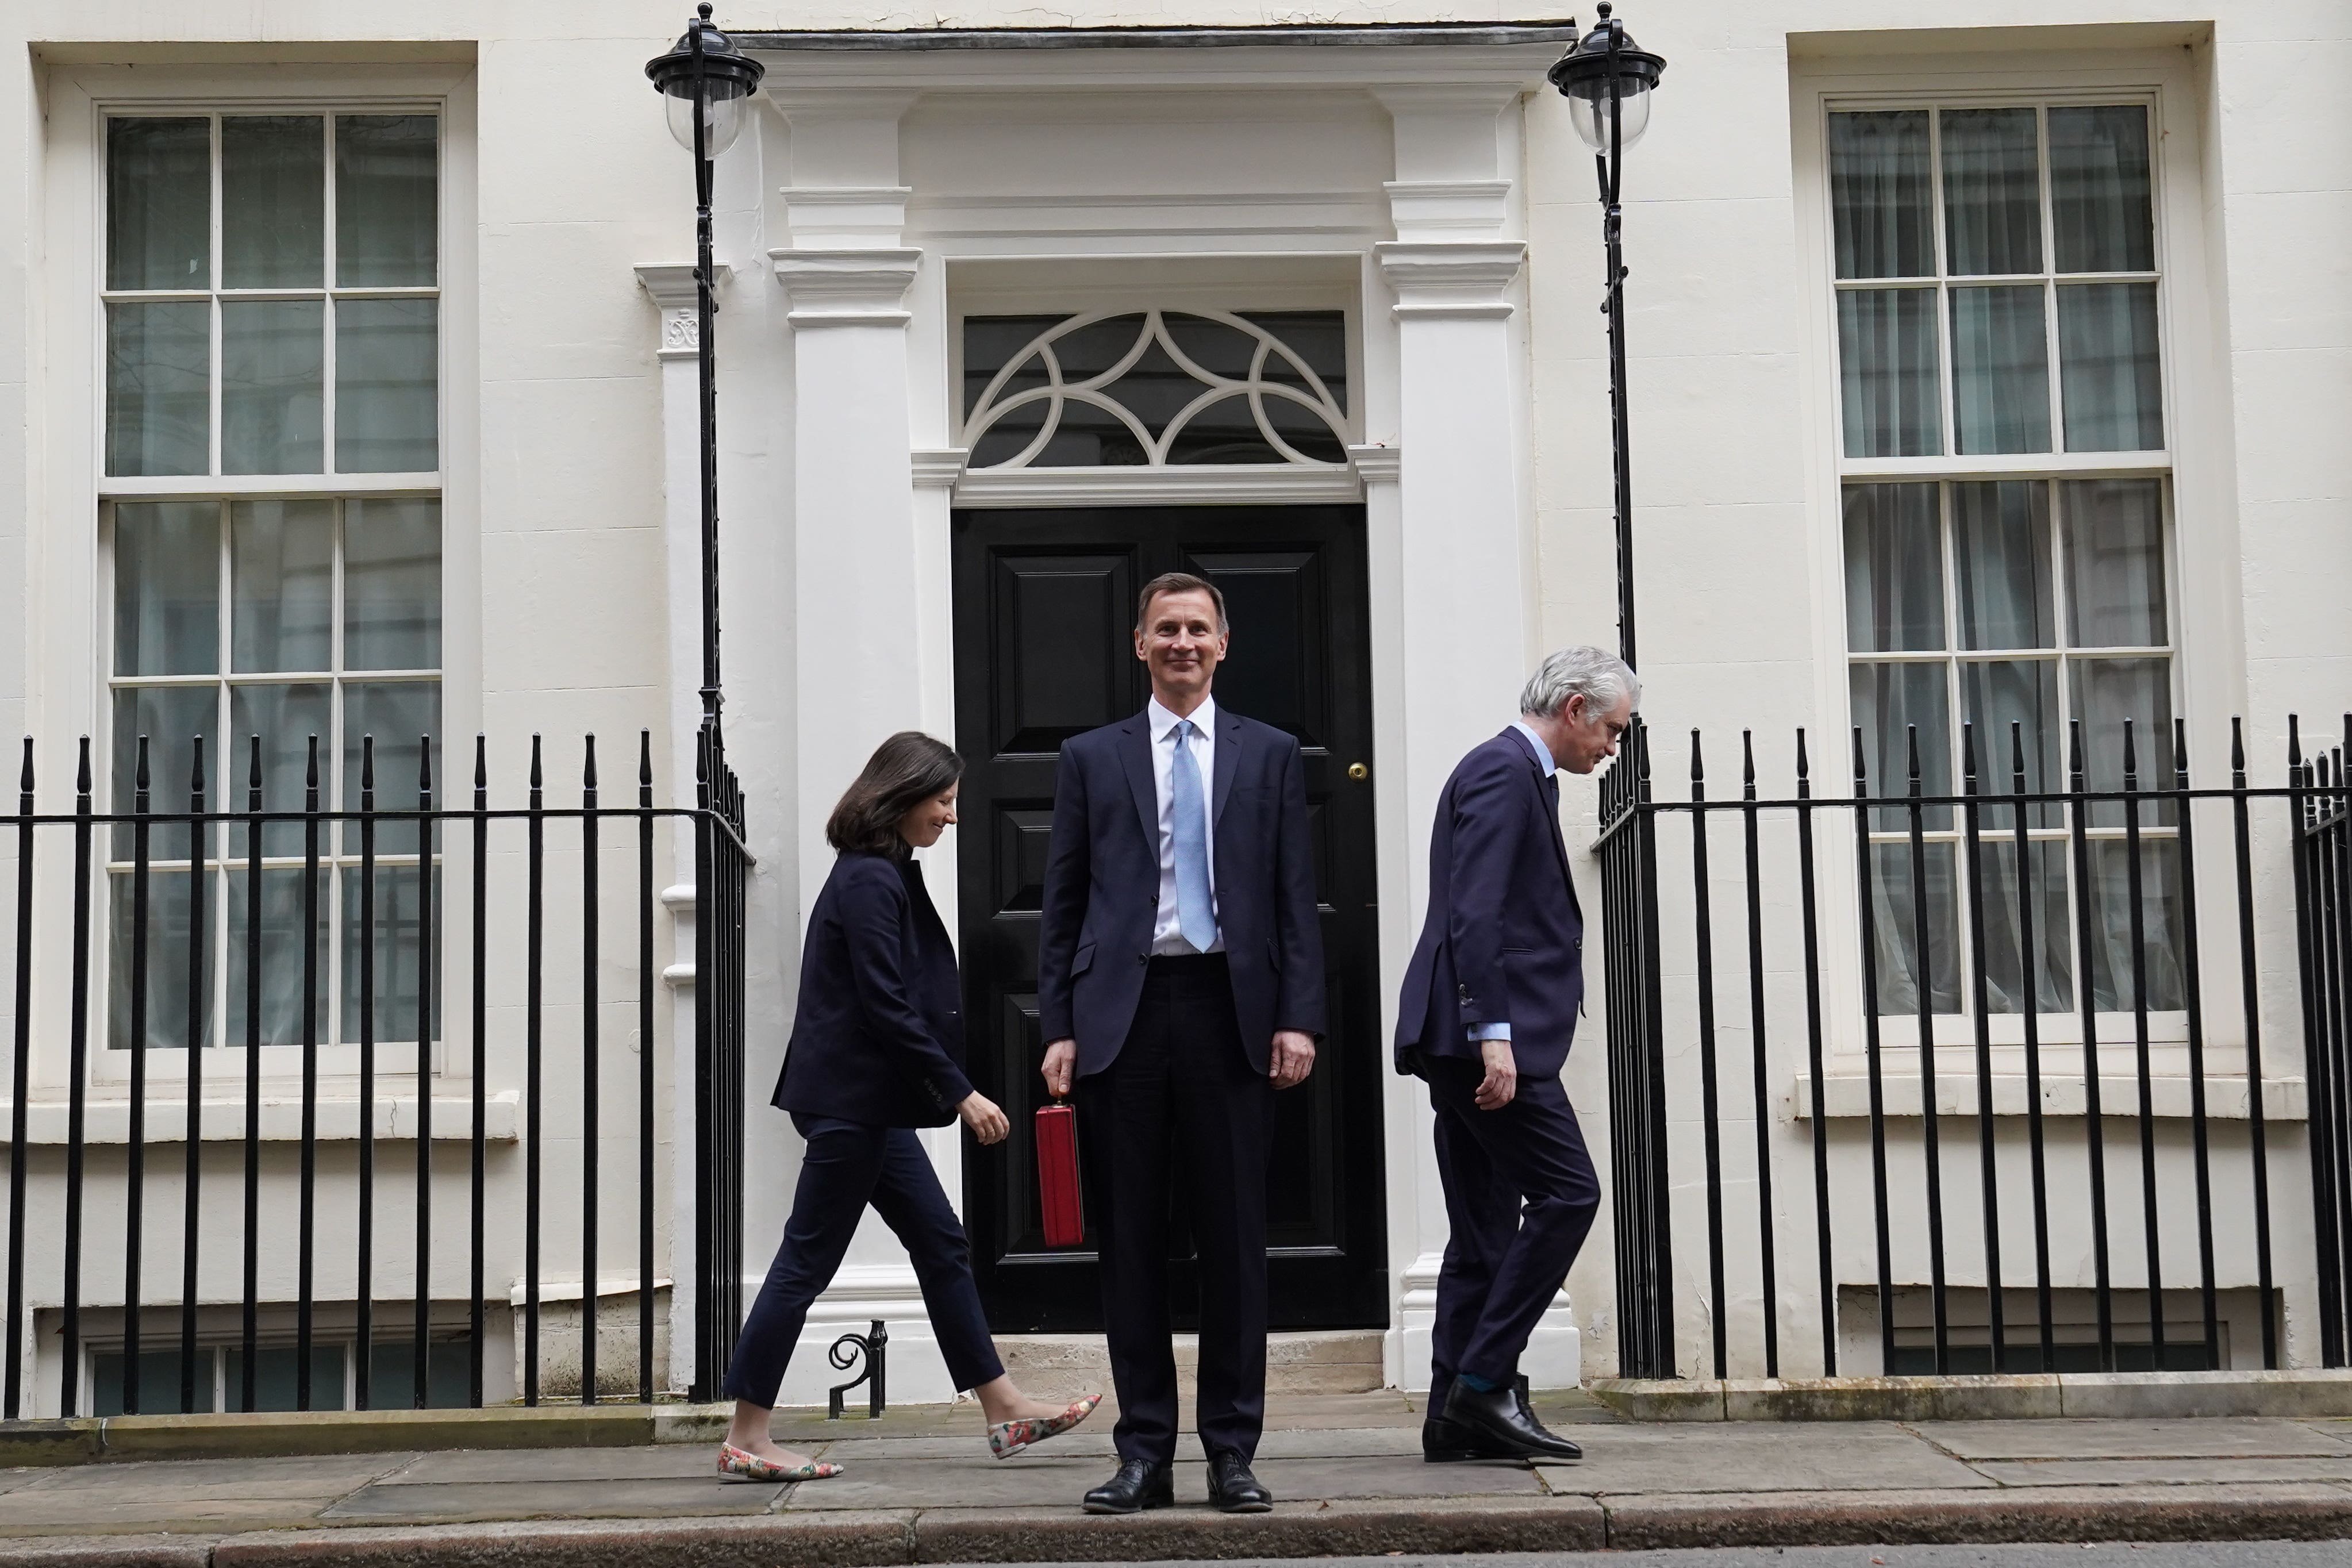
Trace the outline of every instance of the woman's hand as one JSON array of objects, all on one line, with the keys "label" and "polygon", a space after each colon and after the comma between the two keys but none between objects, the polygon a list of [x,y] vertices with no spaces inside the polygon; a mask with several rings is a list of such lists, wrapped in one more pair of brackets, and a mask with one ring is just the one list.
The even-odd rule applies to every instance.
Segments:
[{"label": "woman's hand", "polygon": [[1000,1107],[975,1090],[956,1107],[957,1114],[982,1145],[991,1145],[1003,1142],[1011,1131],[1009,1120]]}]

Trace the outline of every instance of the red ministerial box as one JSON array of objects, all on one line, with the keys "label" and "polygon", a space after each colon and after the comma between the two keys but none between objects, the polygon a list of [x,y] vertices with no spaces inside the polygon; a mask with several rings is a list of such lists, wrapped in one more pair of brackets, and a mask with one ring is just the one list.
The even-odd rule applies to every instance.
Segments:
[{"label": "red ministerial box", "polygon": [[1058,1103],[1040,1107],[1035,1113],[1034,1129],[1043,1225],[1047,1246],[1072,1247],[1081,1243],[1085,1231],[1074,1107]]}]

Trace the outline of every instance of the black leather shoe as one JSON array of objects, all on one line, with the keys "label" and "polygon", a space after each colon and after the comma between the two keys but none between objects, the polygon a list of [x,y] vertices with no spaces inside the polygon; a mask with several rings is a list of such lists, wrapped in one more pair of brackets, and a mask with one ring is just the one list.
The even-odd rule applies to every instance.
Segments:
[{"label": "black leather shoe", "polygon": [[1213,1506],[1226,1513],[1255,1513],[1270,1511],[1274,1501],[1271,1492],[1257,1480],[1247,1463],[1235,1454],[1220,1454],[1210,1461],[1208,1475],[1208,1498]]},{"label": "black leather shoe", "polygon": [[1496,1459],[1516,1460],[1523,1457],[1517,1448],[1504,1449],[1493,1447],[1460,1426],[1441,1415],[1426,1415],[1422,1431],[1423,1459],[1431,1463],[1454,1463]]},{"label": "black leather shoe", "polygon": [[1138,1459],[1123,1460],[1111,1479],[1085,1494],[1082,1506],[1087,1514],[1113,1515],[1130,1514],[1151,1509],[1173,1506],[1172,1470],[1171,1466]]},{"label": "black leather shoe", "polygon": [[1550,1434],[1535,1422],[1521,1405],[1517,1388],[1501,1388],[1482,1393],[1457,1378],[1450,1390],[1444,1418],[1470,1436],[1474,1441],[1506,1450],[1513,1456],[1535,1458],[1573,1459],[1582,1458],[1580,1446]]},{"label": "black leather shoe", "polygon": [[1530,1402],[1528,1379],[1522,1373],[1515,1379],[1515,1392],[1518,1407],[1529,1425],[1538,1431],[1558,1442],[1565,1444],[1571,1452],[1562,1457],[1581,1458],[1580,1447],[1569,1439],[1561,1438],[1552,1433],[1534,1415]]}]

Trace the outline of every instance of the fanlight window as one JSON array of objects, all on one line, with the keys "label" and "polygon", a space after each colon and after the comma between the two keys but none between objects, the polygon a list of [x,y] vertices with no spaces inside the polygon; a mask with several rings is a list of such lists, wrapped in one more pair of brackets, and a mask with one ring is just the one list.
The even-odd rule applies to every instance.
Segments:
[{"label": "fanlight window", "polygon": [[1344,313],[1335,310],[1231,312],[1155,310],[1139,312],[969,317],[964,321],[965,437],[971,469],[993,468],[1275,465],[1321,468],[1345,465],[1347,373]]}]

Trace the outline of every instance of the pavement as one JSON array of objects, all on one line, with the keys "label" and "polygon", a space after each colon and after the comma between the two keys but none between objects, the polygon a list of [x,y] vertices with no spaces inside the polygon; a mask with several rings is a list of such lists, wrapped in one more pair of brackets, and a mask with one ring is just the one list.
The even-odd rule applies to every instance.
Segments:
[{"label": "pavement", "polygon": [[898,1408],[876,1422],[786,1412],[778,1437],[845,1467],[840,1479],[786,1487],[719,1480],[709,1444],[121,1461],[0,1470],[0,1565],[37,1563],[227,1566],[253,1563],[645,1568],[650,1559],[706,1566],[1203,1560],[1948,1542],[2336,1541],[2352,1537],[2352,1420],[2326,1418],[1654,1424],[1628,1422],[1577,1394],[1538,1396],[1538,1414],[1585,1446],[1580,1464],[1425,1465],[1418,1456],[1419,1400],[1389,1393],[1272,1397],[1256,1472],[1278,1498],[1272,1514],[1226,1517],[1206,1508],[1204,1468],[1196,1454],[1179,1458],[1177,1508],[1119,1520],[1086,1517],[1076,1502],[1112,1466],[1108,1405],[1076,1432],[1007,1462],[988,1458],[976,1406]]}]

